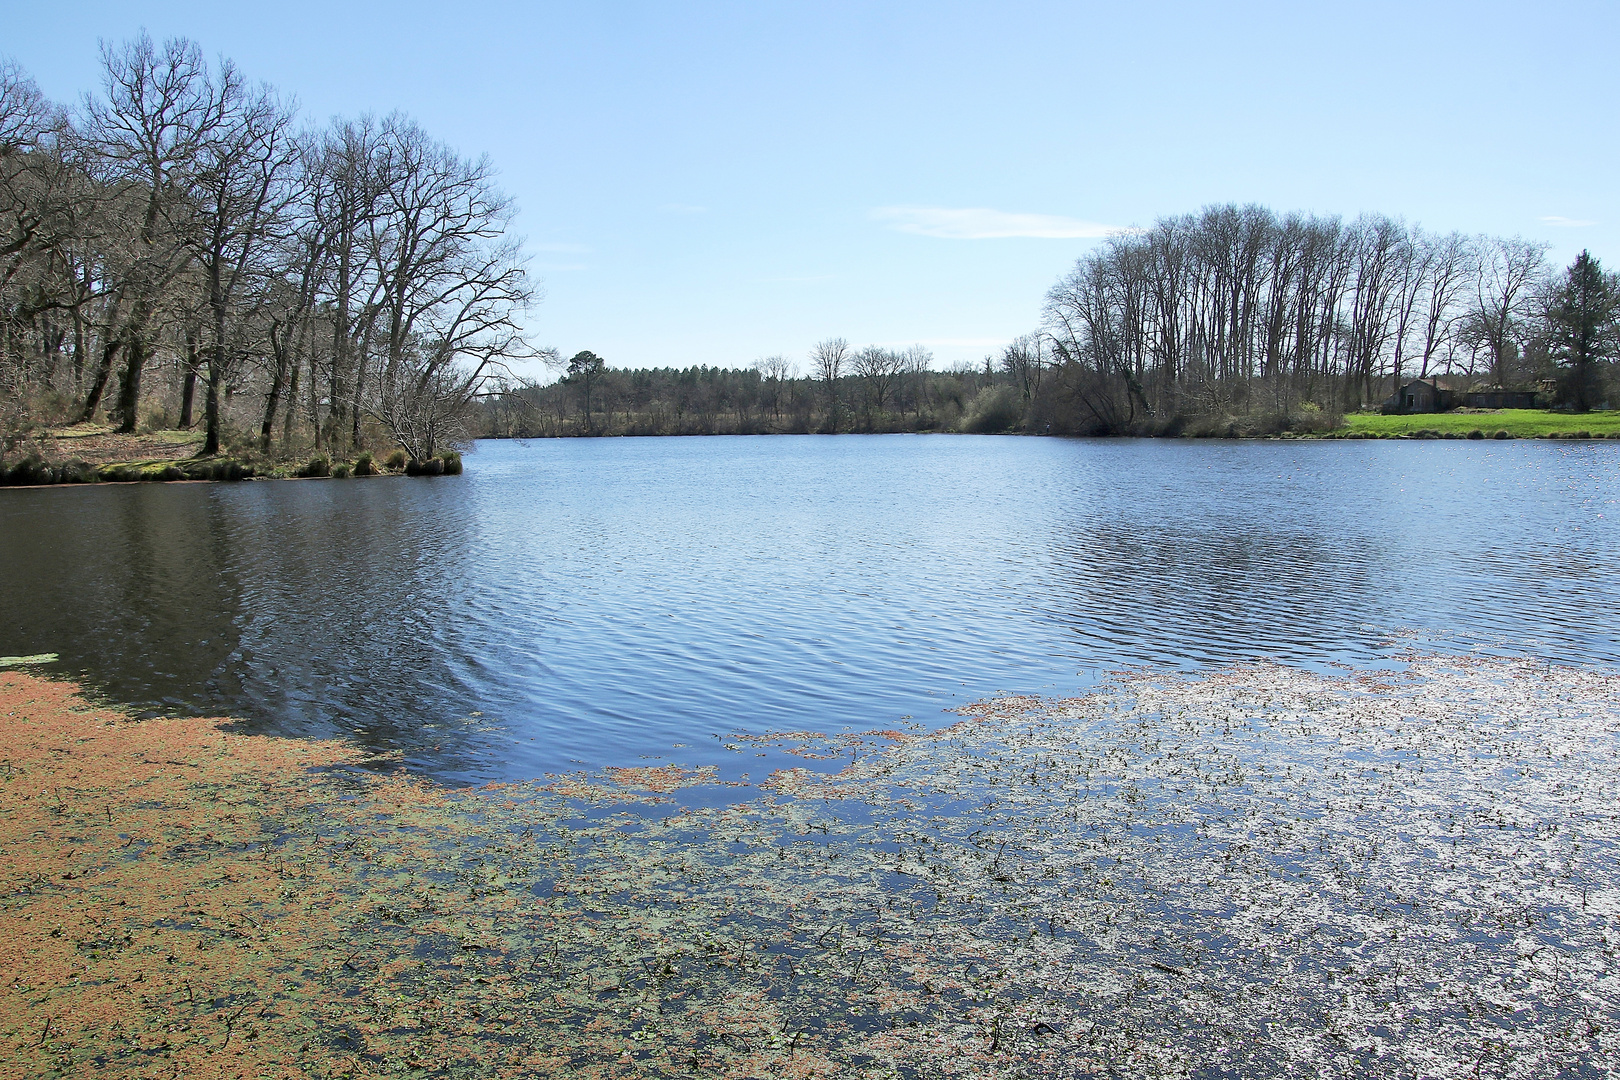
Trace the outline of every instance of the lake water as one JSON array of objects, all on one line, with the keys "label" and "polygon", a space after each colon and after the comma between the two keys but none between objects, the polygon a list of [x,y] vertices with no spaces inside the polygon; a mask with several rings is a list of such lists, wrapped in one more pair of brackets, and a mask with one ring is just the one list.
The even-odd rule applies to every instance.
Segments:
[{"label": "lake water", "polygon": [[481,442],[460,477],[0,490],[0,654],[60,653],[55,669],[146,711],[239,715],[258,731],[349,735],[432,775],[463,782],[668,761],[756,774],[781,762],[725,750],[728,733],[886,728],[954,720],[945,710],[998,692],[1074,693],[1119,666],[1203,667],[1263,656],[1310,668],[1393,664],[1403,649],[1496,651],[1589,665],[1620,660],[1620,442],[1217,442],[921,436],[801,437]]}]

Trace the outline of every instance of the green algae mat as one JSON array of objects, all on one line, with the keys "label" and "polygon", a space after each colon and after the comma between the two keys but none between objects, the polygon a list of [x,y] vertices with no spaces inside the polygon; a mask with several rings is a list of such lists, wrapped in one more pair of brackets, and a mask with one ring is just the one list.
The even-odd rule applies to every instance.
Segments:
[{"label": "green algae mat", "polygon": [[69,685],[14,670],[0,672],[0,826],[4,829],[0,1058],[22,1076],[1139,1077],[1613,1076],[1620,1057],[1620,679],[1607,673],[1514,660],[1412,657],[1406,670],[1326,677],[1261,663],[1193,678],[1135,672],[1081,699],[1002,698],[973,707],[945,731],[777,736],[807,762],[749,789],[670,767],[460,791],[365,768],[352,747],[238,735],[204,720],[137,721],[87,703]]}]

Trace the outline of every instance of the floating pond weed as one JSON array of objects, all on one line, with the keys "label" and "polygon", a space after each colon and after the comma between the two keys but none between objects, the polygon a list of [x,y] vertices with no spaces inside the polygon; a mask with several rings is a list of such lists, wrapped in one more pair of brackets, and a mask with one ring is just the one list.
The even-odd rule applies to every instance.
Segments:
[{"label": "floating pond weed", "polygon": [[944,730],[770,737],[808,761],[747,791],[720,788],[714,771],[660,766],[467,790],[348,769],[360,756],[344,746],[230,734],[205,721],[133,721],[82,703],[66,684],[0,671],[8,731],[3,801],[7,851],[0,1041],[23,1074],[615,1076],[1613,1076],[1620,1056],[1619,681],[1612,674],[1519,661],[1413,657],[1406,671],[1321,676],[1261,663],[1190,678],[1135,671],[1084,699],[1001,698],[977,705]]}]

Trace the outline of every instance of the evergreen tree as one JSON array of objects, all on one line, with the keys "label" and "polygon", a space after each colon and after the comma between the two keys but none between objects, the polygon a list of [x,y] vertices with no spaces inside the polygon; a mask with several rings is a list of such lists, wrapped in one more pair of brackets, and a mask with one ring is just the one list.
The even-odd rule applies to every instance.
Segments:
[{"label": "evergreen tree", "polygon": [[1596,393],[1596,378],[1600,361],[1614,357],[1616,350],[1616,317],[1620,312],[1620,285],[1613,276],[1603,272],[1598,260],[1583,250],[1550,292],[1547,305],[1548,339],[1555,355],[1565,367],[1565,384],[1561,396],[1579,412],[1589,411]]}]

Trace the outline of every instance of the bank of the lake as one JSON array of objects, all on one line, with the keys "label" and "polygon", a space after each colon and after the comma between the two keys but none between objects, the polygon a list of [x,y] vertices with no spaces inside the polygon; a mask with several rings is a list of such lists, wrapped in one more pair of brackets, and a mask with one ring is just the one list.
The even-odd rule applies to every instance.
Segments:
[{"label": "bank of the lake", "polygon": [[1512,438],[1542,438],[1587,439],[1620,438],[1620,411],[1593,412],[1581,414],[1529,409],[1501,409],[1422,414],[1355,413],[1346,416],[1343,430],[1348,433],[1385,437],[1406,435],[1465,436],[1476,431],[1486,438],[1504,431]]},{"label": "bank of the lake", "polygon": [[318,450],[305,454],[281,453],[270,455],[251,450],[198,456],[200,441],[193,432],[154,431],[127,437],[87,425],[78,426],[89,430],[61,430],[30,444],[26,450],[0,459],[0,488],[66,484],[224,481],[363,477],[393,475],[455,475],[463,468],[459,451],[447,450],[424,460],[413,459],[401,449],[379,457],[370,451],[352,452],[346,456]]},{"label": "bank of the lake", "polygon": [[[264,456],[251,451],[194,457],[195,433],[156,431],[124,438],[98,428],[62,432],[27,452],[0,460],[0,487],[104,483],[221,481],[457,474],[462,468],[460,451],[446,451],[419,462],[398,451],[382,457],[366,452],[346,456],[320,451],[299,455]],[[1575,414],[1538,410],[1476,410],[1441,414],[1388,415],[1368,412],[1347,415],[1339,426],[1296,425],[1252,419],[1202,417],[1156,431],[1101,437],[1263,440],[1324,440],[1373,438],[1458,439],[1536,438],[1573,440],[1620,439],[1620,412]],[[931,430],[889,432],[888,434],[974,434]],[[615,438],[647,436],[588,436],[578,433],[557,438]],[[95,452],[82,454],[85,439],[96,440]],[[992,434],[1046,434],[1037,432],[1001,432]],[[759,434],[794,434],[790,432],[755,432]]]}]

